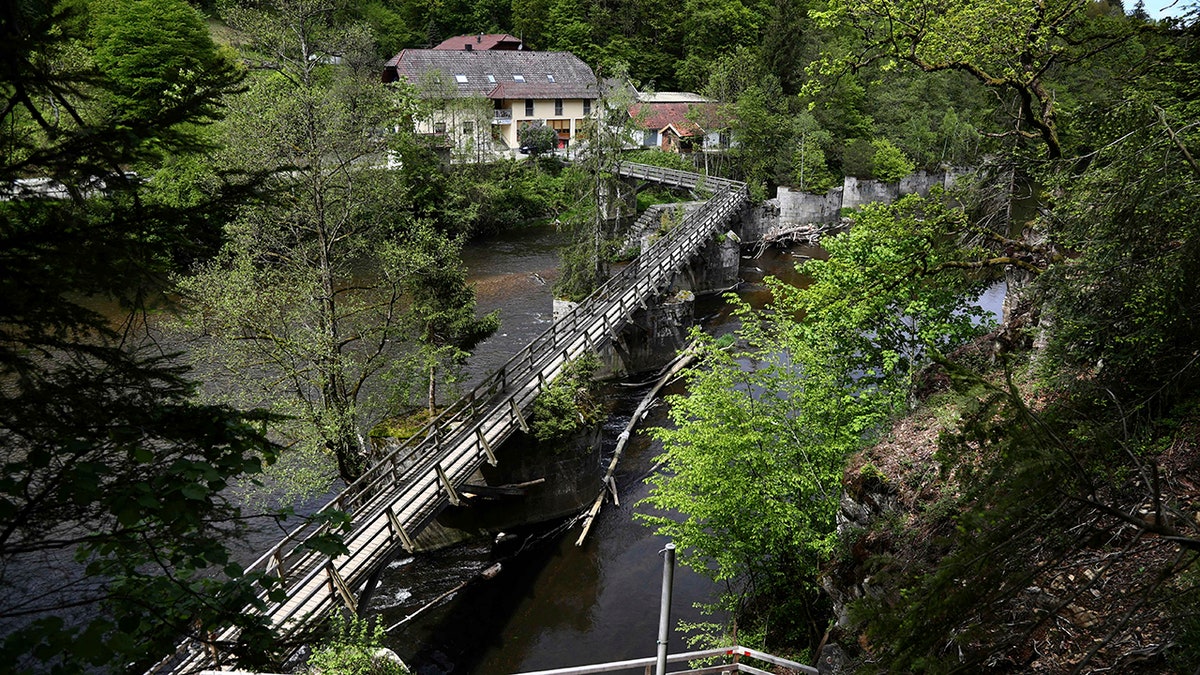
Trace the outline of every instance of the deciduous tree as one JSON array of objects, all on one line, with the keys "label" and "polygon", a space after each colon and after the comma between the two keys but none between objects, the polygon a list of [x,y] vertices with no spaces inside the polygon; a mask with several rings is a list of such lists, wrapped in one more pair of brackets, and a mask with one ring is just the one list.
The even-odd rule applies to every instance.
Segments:
[{"label": "deciduous tree", "polygon": [[[282,0],[269,6],[234,9],[229,18],[251,38],[249,48],[272,55],[278,70],[263,72],[233,104],[228,127],[229,163],[272,172],[261,200],[245,208],[227,230],[230,241],[220,256],[179,283],[193,310],[187,321],[204,336],[195,353],[230,385],[224,397],[243,406],[267,403],[289,419],[274,429],[292,449],[280,466],[302,466],[301,481],[283,481],[301,491],[321,490],[332,472],[312,474],[308,468],[335,460],[339,477],[350,482],[364,470],[371,457],[366,430],[412,398],[402,373],[418,372],[434,407],[438,378],[462,360],[464,350],[495,329],[495,319],[475,321],[473,294],[456,259],[461,241],[432,227],[429,210],[442,195],[423,193],[428,185],[444,185],[436,163],[426,162],[422,147],[386,132],[414,112],[409,92],[381,85],[374,70],[359,71],[336,58],[361,47],[362,27],[337,25],[334,5],[306,0]],[[389,146],[400,152],[403,171],[383,167]],[[414,175],[414,167],[434,172],[433,176]]]}]

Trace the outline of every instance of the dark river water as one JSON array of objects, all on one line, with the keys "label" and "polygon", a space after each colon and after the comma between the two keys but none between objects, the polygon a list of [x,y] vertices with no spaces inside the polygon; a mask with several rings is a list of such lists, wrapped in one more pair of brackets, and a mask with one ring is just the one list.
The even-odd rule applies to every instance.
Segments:
[{"label": "dark river water", "polygon": [[[662,569],[659,553],[668,541],[634,519],[637,502],[649,494],[645,481],[663,448],[643,433],[634,433],[615,476],[621,504],[606,503],[583,546],[575,546],[581,527],[564,522],[521,530],[513,540],[496,545],[489,538],[392,561],[369,607],[389,627],[432,600],[468,581],[466,588],[388,633],[388,643],[417,673],[512,673],[655,655]],[[549,229],[523,231],[470,248],[463,254],[478,289],[480,312],[500,308],[503,324],[498,334],[481,345],[468,366],[476,378],[502,364],[511,354],[547,327],[551,311],[551,290],[538,279],[553,283],[558,262],[556,249],[563,238]],[[769,297],[759,282],[768,273],[799,284],[794,268],[800,255],[820,252],[798,249],[791,251],[769,251],[757,259],[743,259],[741,297],[759,306]],[[695,605],[715,602],[721,590],[706,578],[680,566],[676,573],[672,611],[673,623],[724,620],[724,615],[705,615]],[[610,382],[604,390],[615,410],[603,428],[603,463],[607,465],[617,438],[647,388]],[[735,329],[726,302],[716,297],[699,299],[696,312],[711,333],[720,334]],[[638,427],[638,431],[665,423],[666,408],[660,403]],[[686,650],[685,634],[676,629],[671,638],[671,651]],[[498,561],[502,570],[490,580],[477,576]]]}]

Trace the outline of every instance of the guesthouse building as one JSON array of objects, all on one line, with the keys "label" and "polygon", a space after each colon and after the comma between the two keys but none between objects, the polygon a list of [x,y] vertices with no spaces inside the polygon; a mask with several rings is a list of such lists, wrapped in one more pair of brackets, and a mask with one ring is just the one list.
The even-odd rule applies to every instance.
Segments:
[{"label": "guesthouse building", "polygon": [[[586,134],[587,120],[593,116],[593,108],[599,95],[597,80],[591,69],[569,52],[540,52],[511,47],[503,40],[484,40],[484,36],[466,36],[465,40],[449,39],[436,49],[406,49],[384,63],[383,82],[404,80],[415,86],[427,105],[428,113],[414,121],[417,132],[441,140],[444,146],[481,159],[496,152],[516,151],[519,147],[518,130],[525,125],[544,124],[556,130],[558,148],[567,148]],[[484,50],[474,47],[492,45]],[[461,43],[462,49],[450,48]]]}]

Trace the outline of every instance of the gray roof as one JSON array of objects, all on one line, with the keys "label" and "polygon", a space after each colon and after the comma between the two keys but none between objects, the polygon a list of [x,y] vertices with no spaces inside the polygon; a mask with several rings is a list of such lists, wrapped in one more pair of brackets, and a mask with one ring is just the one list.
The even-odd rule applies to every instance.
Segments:
[{"label": "gray roof", "polygon": [[[419,86],[440,75],[445,87],[461,96],[481,96],[497,99],[597,98],[598,94],[595,75],[589,67],[569,52],[544,52],[517,50],[489,50],[455,51],[424,49],[406,49],[388,61],[385,67],[394,69],[395,74]],[[513,76],[522,76],[525,82],[518,81]]]}]

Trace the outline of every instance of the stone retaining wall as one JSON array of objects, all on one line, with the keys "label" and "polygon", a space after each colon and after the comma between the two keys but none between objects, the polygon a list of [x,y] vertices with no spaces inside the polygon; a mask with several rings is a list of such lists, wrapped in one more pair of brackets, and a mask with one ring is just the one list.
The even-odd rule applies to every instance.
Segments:
[{"label": "stone retaining wall", "polygon": [[843,208],[856,208],[869,203],[892,203],[901,196],[915,193],[926,197],[934,186],[952,187],[955,178],[966,171],[928,172],[922,170],[909,175],[898,182],[888,183],[876,180],[846,177],[841,187],[832,189],[824,194],[815,194],[784,186],[778,188],[776,197],[757,207],[744,218],[742,236],[746,242],[758,240],[769,230],[776,227],[786,228],[809,224],[838,222]]}]

